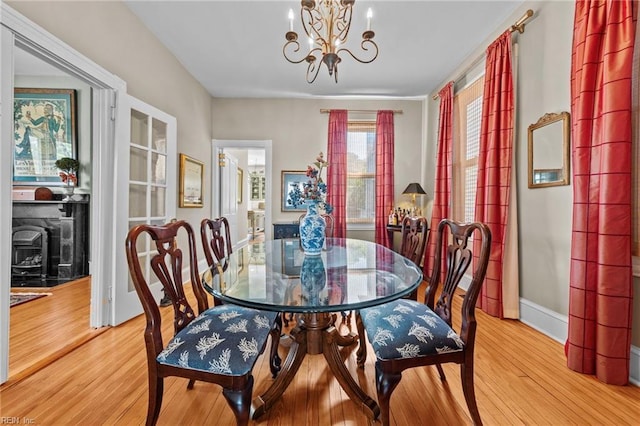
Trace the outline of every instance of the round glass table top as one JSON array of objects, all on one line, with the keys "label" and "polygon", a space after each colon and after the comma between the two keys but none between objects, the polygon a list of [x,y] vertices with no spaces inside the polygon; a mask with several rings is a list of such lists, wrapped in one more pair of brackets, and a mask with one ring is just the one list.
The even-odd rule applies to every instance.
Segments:
[{"label": "round glass table top", "polygon": [[228,265],[222,275],[217,268],[203,273],[203,285],[208,292],[226,302],[263,310],[295,312],[325,312],[358,309],[376,305],[408,295],[421,283],[423,275],[420,269],[408,259],[383,246],[365,240],[327,238],[326,247],[319,256],[305,256],[297,239],[281,239],[249,244],[229,256]]}]

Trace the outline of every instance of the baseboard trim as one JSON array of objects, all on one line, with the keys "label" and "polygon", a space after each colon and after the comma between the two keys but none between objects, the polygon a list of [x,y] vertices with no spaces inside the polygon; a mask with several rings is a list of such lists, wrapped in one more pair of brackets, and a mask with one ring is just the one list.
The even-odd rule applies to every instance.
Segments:
[{"label": "baseboard trim", "polygon": [[[525,299],[520,298],[520,321],[564,345],[567,338],[568,320],[567,316],[561,315],[544,307]],[[632,345],[630,356],[630,375],[629,379],[630,383],[636,386],[640,386],[640,348]]]}]

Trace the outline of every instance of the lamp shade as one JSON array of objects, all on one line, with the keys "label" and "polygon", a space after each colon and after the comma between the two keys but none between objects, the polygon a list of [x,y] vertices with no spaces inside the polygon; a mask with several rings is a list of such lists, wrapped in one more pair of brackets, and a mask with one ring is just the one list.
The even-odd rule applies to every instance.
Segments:
[{"label": "lamp shade", "polygon": [[403,194],[422,194],[426,195],[426,193],[419,183],[410,183],[403,192]]}]

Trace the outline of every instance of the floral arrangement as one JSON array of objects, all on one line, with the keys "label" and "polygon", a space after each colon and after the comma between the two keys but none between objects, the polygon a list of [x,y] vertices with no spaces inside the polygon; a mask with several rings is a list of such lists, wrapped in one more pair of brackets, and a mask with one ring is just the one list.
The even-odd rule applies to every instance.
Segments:
[{"label": "floral arrangement", "polygon": [[301,205],[308,200],[315,200],[320,208],[325,211],[329,215],[333,210],[332,206],[326,201],[327,193],[327,187],[321,176],[323,169],[327,168],[329,164],[325,160],[321,151],[313,165],[309,165],[306,172],[307,182],[302,182],[302,190],[298,183],[291,184],[292,189],[288,192],[288,202],[295,207]]},{"label": "floral arrangement", "polygon": [[63,183],[67,184],[67,186],[77,186],[77,173],[79,169],[79,161],[75,159],[67,157],[59,158],[55,163],[56,167],[61,170],[59,175]]}]

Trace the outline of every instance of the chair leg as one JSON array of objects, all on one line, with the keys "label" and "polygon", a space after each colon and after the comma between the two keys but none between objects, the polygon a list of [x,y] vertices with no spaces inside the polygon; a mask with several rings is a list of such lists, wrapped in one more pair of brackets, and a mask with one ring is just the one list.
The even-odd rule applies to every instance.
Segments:
[{"label": "chair leg", "polygon": [[270,369],[272,374],[272,378],[275,378],[279,372],[281,368],[281,358],[279,357],[278,350],[281,335],[282,331],[282,319],[280,314],[276,319],[276,320],[270,332],[271,341],[270,354]]},{"label": "chair leg", "polygon": [[195,379],[190,379],[187,386],[187,389],[191,390],[191,388],[192,390],[196,381]]},{"label": "chair leg", "polygon": [[460,371],[463,391],[469,412],[475,426],[481,426],[482,423],[475,396],[474,383],[474,373],[473,362],[469,363],[465,363],[461,364]]},{"label": "chair leg", "polygon": [[355,313],[356,324],[359,341],[359,347],[356,353],[357,359],[357,363],[358,367],[363,368],[365,364],[367,356],[367,352],[365,332],[359,309]]},{"label": "chair leg", "polygon": [[401,380],[402,374],[400,373],[387,373],[383,372],[380,366],[379,360],[376,364],[376,385],[378,398],[378,402],[380,410],[380,419],[382,423],[382,426],[390,426],[390,400],[393,392]]},{"label": "chair leg", "polygon": [[222,393],[235,416],[237,426],[244,426],[248,425],[250,415],[252,391],[253,387],[253,376],[249,375],[246,388],[239,390],[233,390],[224,388]]},{"label": "chair leg", "polygon": [[446,376],[441,366],[441,364],[436,364],[437,369],[439,373],[440,378],[442,381],[446,381]]},{"label": "chair leg", "polygon": [[[292,313],[287,313],[283,312],[281,315],[285,326],[289,327],[289,322],[294,321],[294,314]],[[287,317],[288,314],[288,319]]]},{"label": "chair leg", "polygon": [[154,426],[157,422],[162,404],[163,394],[163,378],[157,376],[155,372],[149,372],[149,391],[148,408],[146,422],[146,426]]}]

